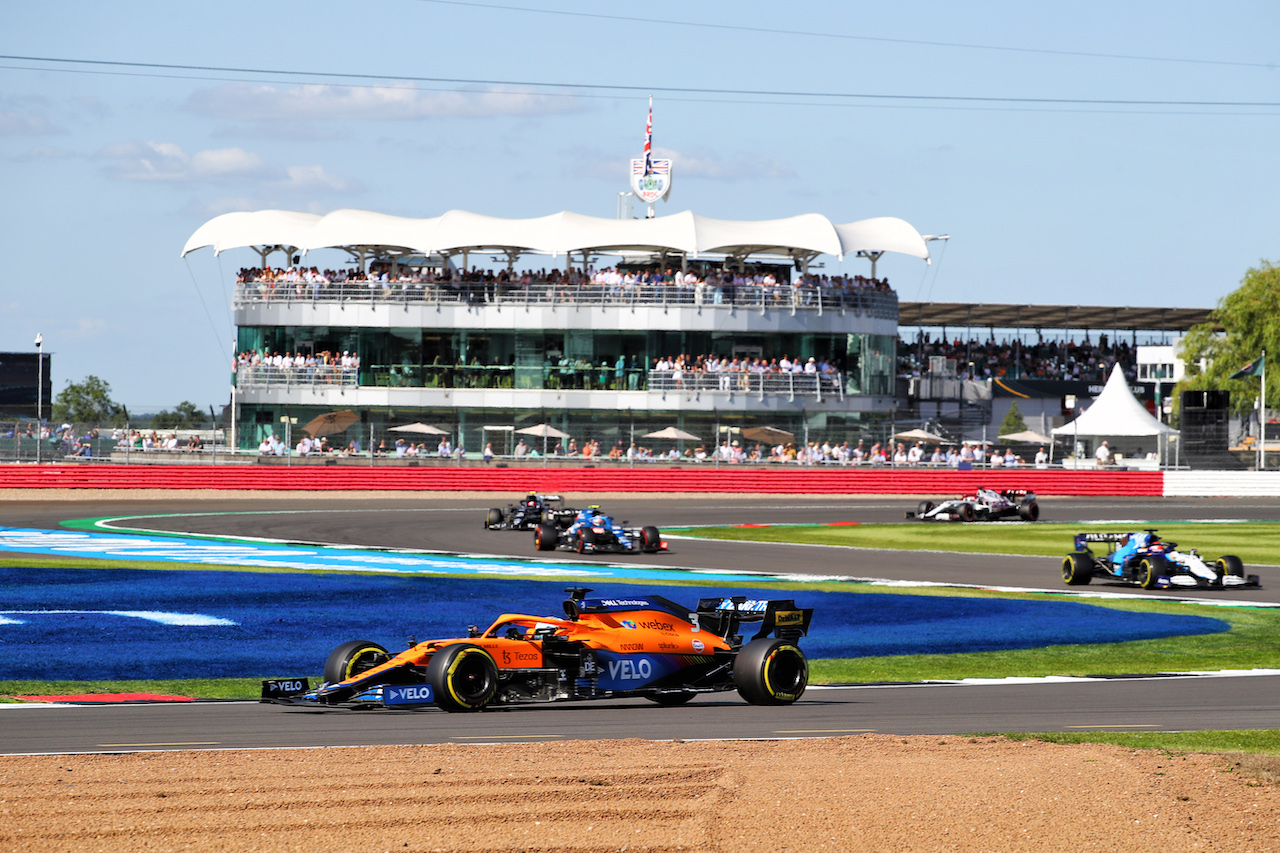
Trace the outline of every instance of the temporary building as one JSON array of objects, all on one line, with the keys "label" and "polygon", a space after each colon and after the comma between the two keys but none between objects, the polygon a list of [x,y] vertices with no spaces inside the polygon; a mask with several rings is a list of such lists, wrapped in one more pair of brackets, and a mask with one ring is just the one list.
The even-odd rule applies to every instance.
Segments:
[{"label": "temporary building", "polygon": [[1052,430],[1053,435],[1075,440],[1082,438],[1099,441],[1117,439],[1115,450],[1120,449],[1130,453],[1139,446],[1138,439],[1155,437],[1159,446],[1161,460],[1166,459],[1169,436],[1178,436],[1178,431],[1152,416],[1132,392],[1118,362],[1102,391],[1085,412],[1073,420]]}]

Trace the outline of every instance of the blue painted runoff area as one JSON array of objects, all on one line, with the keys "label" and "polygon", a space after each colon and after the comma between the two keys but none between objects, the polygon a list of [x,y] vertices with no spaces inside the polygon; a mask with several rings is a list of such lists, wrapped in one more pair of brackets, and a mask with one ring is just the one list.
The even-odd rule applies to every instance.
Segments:
[{"label": "blue painted runoff area", "polygon": [[[373,639],[394,652],[405,649],[410,641],[465,636],[469,623],[485,628],[504,612],[561,615],[565,581],[401,575],[268,573],[186,570],[0,568],[0,680],[89,680],[317,676],[329,652],[342,641]],[[592,585],[596,595],[624,598],[650,592],[692,608],[698,598],[743,595],[753,598],[794,598],[798,605],[816,609],[810,634],[800,643],[812,659],[1021,649],[1063,644],[1105,643],[1215,633],[1230,630],[1227,622],[1203,616],[1132,613],[1074,601],[1043,601],[764,589],[729,583],[688,588],[603,581]]]}]

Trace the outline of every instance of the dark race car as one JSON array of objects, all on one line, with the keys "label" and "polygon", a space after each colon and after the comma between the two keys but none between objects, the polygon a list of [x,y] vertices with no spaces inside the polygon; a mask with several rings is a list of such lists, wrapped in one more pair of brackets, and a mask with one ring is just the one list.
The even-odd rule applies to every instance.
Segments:
[{"label": "dark race car", "polygon": [[491,530],[534,530],[540,524],[546,523],[562,528],[569,526],[578,513],[576,509],[564,507],[562,497],[558,495],[541,495],[531,491],[517,503],[510,504],[505,510],[498,508],[487,509],[485,528]]},{"label": "dark race car", "polygon": [[[1178,551],[1176,543],[1161,540],[1154,528],[1131,533],[1095,532],[1077,534],[1074,541],[1075,551],[1065,556],[1062,565],[1062,578],[1067,585],[1087,585],[1094,577],[1137,585],[1145,589],[1180,587],[1218,588],[1247,586],[1256,587],[1260,585],[1259,575],[1245,575],[1243,564],[1237,556],[1225,555],[1212,560],[1202,557],[1195,548],[1187,552]],[[1091,543],[1106,544],[1106,553],[1097,554],[1089,547]]]},{"label": "dark race car", "polygon": [[915,512],[905,512],[906,518],[917,518],[923,521],[991,521],[1006,518],[1015,518],[1031,522],[1037,521],[1041,515],[1035,492],[1021,489],[1009,489],[1001,491],[979,487],[974,495],[936,502],[926,500],[920,502]]},{"label": "dark race car", "polygon": [[[800,699],[808,683],[808,661],[797,643],[808,632],[813,612],[788,600],[749,600],[743,597],[701,599],[693,610],[659,596],[588,598],[589,589],[573,588],[559,617],[504,613],[484,632],[473,627],[466,638],[428,640],[394,655],[376,642],[361,640],[340,644],[326,660],[323,683],[313,690],[305,677],[263,681],[262,702],[311,707],[441,709],[458,712],[508,705],[640,696],[662,705],[680,705],[701,694],[736,690],[749,704],[786,706]],[[759,629],[745,641],[739,630],[751,623]]]},{"label": "dark race car", "polygon": [[583,553],[653,553],[668,550],[668,543],[662,540],[658,528],[652,526],[636,527],[626,527],[627,522],[618,522],[603,513],[598,505],[593,505],[581,511],[566,528],[547,523],[539,524],[535,530],[535,548],[541,552],[559,549]]}]

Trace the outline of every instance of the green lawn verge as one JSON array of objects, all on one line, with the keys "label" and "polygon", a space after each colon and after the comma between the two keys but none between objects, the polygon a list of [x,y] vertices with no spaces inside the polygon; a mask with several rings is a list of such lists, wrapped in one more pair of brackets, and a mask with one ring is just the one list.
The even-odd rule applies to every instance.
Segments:
[{"label": "green lawn verge", "polygon": [[[843,526],[712,527],[683,529],[672,533],[714,539],[795,543],[898,550],[939,551],[1061,557],[1073,550],[1073,536],[1080,532],[1125,532],[1141,529],[1141,525],[1109,524],[1089,525],[1040,522],[1035,524],[990,523],[970,524],[918,523],[914,524],[884,523]],[[1215,523],[1211,522],[1172,522],[1155,524],[1164,540],[1177,542],[1184,551],[1194,547],[1210,558],[1229,553],[1238,556],[1247,564],[1276,564],[1280,558],[1280,522]]]},{"label": "green lawn verge", "polygon": [[126,680],[116,681],[44,681],[20,680],[0,681],[0,702],[15,702],[14,696],[47,695],[78,695],[140,693],[183,696],[204,699],[258,699],[261,689],[261,679],[243,678],[221,679]]},{"label": "green lawn verge", "polygon": [[1064,744],[1085,743],[1103,743],[1136,748],[1157,749],[1173,753],[1247,753],[1280,755],[1280,729],[1252,729],[1248,730],[1214,730],[1167,732],[1137,732],[1105,731],[1021,733],[997,733],[1002,737],[1013,740],[1033,740]]}]

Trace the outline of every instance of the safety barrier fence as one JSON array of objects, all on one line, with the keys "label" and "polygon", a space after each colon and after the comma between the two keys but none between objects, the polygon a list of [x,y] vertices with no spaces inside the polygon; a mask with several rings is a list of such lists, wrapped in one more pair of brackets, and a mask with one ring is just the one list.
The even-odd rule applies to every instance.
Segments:
[{"label": "safety barrier fence", "polygon": [[530,490],[561,492],[847,494],[955,495],[972,492],[976,487],[1028,489],[1044,495],[1162,495],[1165,474],[1161,472],[1096,471],[1021,471],[742,469],[704,470],[656,465],[633,469],[511,467],[409,468],[376,468],[262,465],[226,466],[196,465],[169,466],[56,464],[52,465],[0,465],[0,489],[173,489],[301,491],[368,490],[445,492],[474,491],[517,493]]}]

